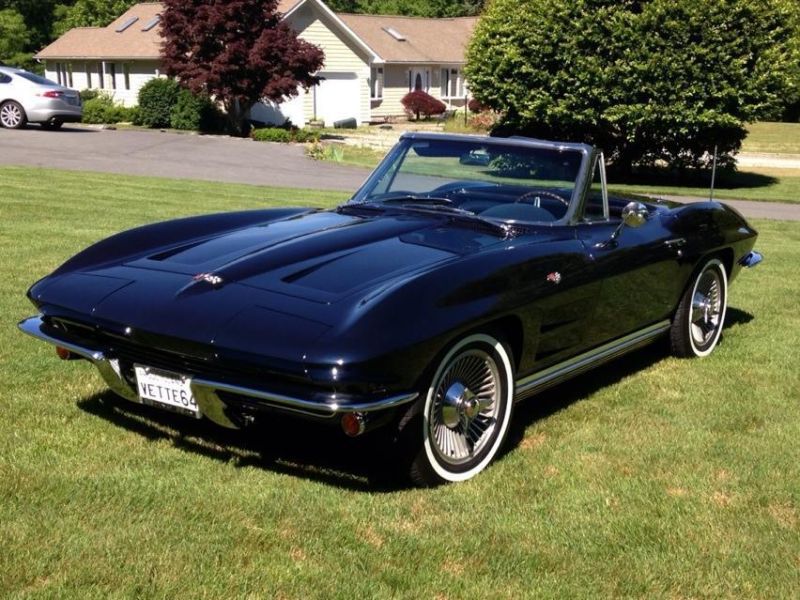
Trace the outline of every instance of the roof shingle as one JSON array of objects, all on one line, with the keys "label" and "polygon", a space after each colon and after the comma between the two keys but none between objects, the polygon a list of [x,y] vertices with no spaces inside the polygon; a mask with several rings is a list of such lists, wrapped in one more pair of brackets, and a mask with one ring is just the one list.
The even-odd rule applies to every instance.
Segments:
[{"label": "roof shingle", "polygon": [[[379,56],[386,62],[429,63],[463,63],[465,59],[465,51],[478,20],[478,17],[444,18],[429,18],[336,13],[338,17]],[[386,31],[391,28],[401,34],[405,39],[401,41]]]},{"label": "roof shingle", "polygon": [[[41,59],[83,58],[92,59],[159,59],[162,39],[159,25],[146,32],[142,30],[150,21],[162,12],[164,6],[159,2],[143,2],[135,5],[106,27],[92,27],[72,29],[39,52],[35,57]],[[284,13],[297,4],[300,0],[279,0],[278,11]],[[120,33],[116,31],[121,25],[136,16],[138,21]]]}]

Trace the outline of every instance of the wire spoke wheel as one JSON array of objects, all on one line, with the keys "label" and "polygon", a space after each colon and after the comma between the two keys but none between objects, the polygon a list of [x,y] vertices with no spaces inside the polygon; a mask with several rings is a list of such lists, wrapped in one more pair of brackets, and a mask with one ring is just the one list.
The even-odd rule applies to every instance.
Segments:
[{"label": "wire spoke wheel", "polygon": [[676,355],[686,357],[701,357],[709,355],[717,345],[723,328],[727,304],[727,277],[725,267],[719,259],[710,259],[695,277],[683,296],[675,315],[670,334],[673,351]]},{"label": "wire spoke wheel", "polygon": [[693,298],[691,312],[691,333],[696,344],[702,346],[708,343],[721,325],[722,304],[720,275],[714,270],[705,270],[699,280]]},{"label": "wire spoke wheel", "polygon": [[434,443],[435,451],[444,462],[451,464],[463,464],[481,451],[497,426],[497,400],[499,375],[497,366],[488,354],[482,350],[475,349],[464,353],[448,365],[436,384],[432,413],[428,425],[430,429],[429,434]]},{"label": "wire spoke wheel", "polygon": [[496,455],[505,439],[512,413],[514,386],[511,360],[505,346],[495,338],[486,334],[473,334],[463,338],[452,346],[441,359],[430,379],[427,393],[418,406],[417,411],[409,411],[409,420],[421,410],[421,417],[411,429],[411,440],[416,439],[409,448],[412,459],[410,474],[413,481],[421,485],[434,485],[446,482],[464,481],[482,471]]}]

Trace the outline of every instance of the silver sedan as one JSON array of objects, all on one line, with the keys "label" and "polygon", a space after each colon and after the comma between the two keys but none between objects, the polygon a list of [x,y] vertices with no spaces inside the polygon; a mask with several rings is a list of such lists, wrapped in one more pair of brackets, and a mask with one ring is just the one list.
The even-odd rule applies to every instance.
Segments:
[{"label": "silver sedan", "polygon": [[57,129],[65,122],[80,122],[82,115],[82,107],[80,97],[76,91],[60,85],[45,78],[21,69],[0,66],[0,126],[7,128],[22,128],[29,122],[40,123],[44,128]]}]

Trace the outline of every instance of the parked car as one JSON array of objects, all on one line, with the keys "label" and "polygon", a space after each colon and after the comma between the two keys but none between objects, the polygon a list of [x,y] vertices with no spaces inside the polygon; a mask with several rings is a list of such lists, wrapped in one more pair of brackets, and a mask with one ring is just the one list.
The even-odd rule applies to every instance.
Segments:
[{"label": "parked car", "polygon": [[28,122],[39,123],[45,129],[58,129],[66,122],[80,122],[82,117],[82,103],[78,92],[60,85],[34,73],[12,67],[0,66],[0,126],[7,128],[23,128]]},{"label": "parked car", "polygon": [[705,357],[715,348],[723,331],[729,282],[762,259],[753,249],[757,233],[736,210],[715,201],[688,205],[608,194],[602,153],[589,145],[502,138],[407,133],[350,201],[332,210],[280,208],[194,217],[142,227],[113,236],[80,253],[33,286],[27,294],[40,313],[20,323],[22,331],[55,345],[61,358],[83,358],[95,364],[112,390],[124,398],[237,428],[275,412],[339,424],[350,437],[379,429],[400,451],[397,459],[417,484],[461,481],[478,474],[497,454],[507,435],[515,402],[661,337],[668,337],[676,356]]}]

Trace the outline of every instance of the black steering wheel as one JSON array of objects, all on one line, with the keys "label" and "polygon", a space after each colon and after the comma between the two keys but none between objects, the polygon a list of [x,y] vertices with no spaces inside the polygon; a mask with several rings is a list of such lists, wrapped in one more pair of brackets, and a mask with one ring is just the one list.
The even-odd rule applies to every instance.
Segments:
[{"label": "black steering wheel", "polygon": [[540,196],[545,196],[563,203],[565,206],[569,206],[569,201],[558,194],[547,190],[532,190],[523,194],[515,200],[515,203],[531,203],[539,207],[539,202],[530,202],[529,198],[537,198]]}]

